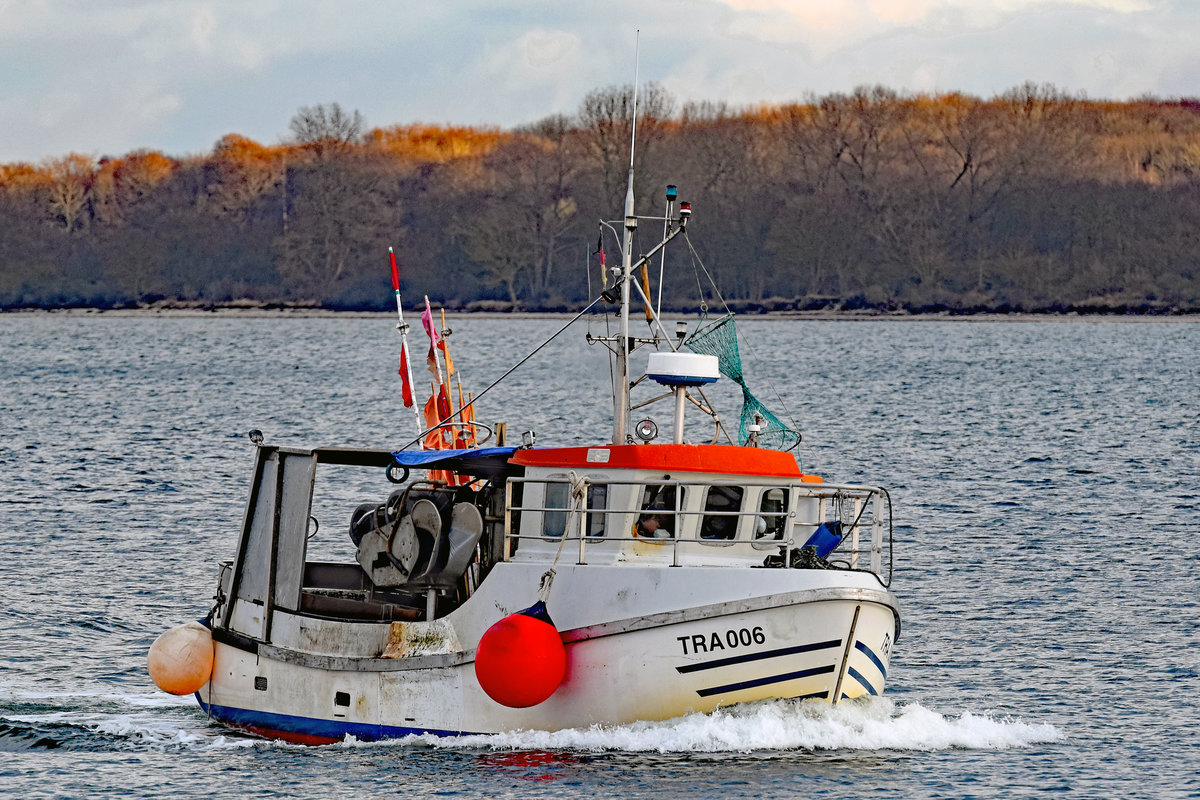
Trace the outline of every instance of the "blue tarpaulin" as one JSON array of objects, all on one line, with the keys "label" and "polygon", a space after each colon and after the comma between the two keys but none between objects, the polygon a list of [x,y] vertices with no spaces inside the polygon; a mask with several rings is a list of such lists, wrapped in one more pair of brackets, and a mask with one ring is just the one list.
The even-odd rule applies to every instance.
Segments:
[{"label": "blue tarpaulin", "polygon": [[401,466],[425,469],[445,469],[473,474],[480,473],[494,473],[502,471],[507,464],[509,457],[516,451],[517,447],[491,447],[442,450],[408,450],[391,453],[395,463]]},{"label": "blue tarpaulin", "polygon": [[508,457],[518,448],[514,447],[494,447],[490,448],[475,448],[440,450],[408,450],[391,453],[397,463],[403,466],[418,467],[432,466],[436,468],[441,465],[436,463],[444,460],[461,459],[465,457],[489,457],[501,455]]}]

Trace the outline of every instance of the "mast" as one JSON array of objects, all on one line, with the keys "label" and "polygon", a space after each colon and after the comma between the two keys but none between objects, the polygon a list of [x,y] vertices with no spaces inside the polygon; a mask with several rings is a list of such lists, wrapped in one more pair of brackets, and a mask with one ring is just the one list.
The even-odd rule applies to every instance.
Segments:
[{"label": "mast", "polygon": [[617,384],[614,399],[614,423],[613,444],[625,444],[629,410],[629,318],[631,291],[630,283],[632,274],[632,251],[633,235],[637,225],[637,219],[634,213],[633,169],[631,164],[628,176],[628,182],[625,203],[620,318],[619,332],[620,342],[616,349],[617,373]]},{"label": "mast", "polygon": [[640,47],[640,29],[635,47],[635,76],[633,86],[630,157],[624,213],[624,225],[619,336],[621,341],[616,351],[616,385],[614,393],[614,416],[613,445],[626,444],[629,413],[629,326],[630,284],[632,269],[633,234],[637,226],[637,219],[635,215],[634,180],[634,159],[636,139],[638,76],[638,51]]}]

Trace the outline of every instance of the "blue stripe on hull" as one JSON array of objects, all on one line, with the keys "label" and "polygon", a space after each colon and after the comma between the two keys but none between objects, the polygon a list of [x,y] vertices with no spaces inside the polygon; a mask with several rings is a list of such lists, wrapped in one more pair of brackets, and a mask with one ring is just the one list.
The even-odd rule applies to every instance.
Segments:
[{"label": "blue stripe on hull", "polygon": [[706,662],[675,667],[677,671],[682,674],[755,661],[805,653],[837,647],[843,642],[839,639],[753,653],[727,657]]},{"label": "blue stripe on hull", "polygon": [[874,664],[878,669],[885,679],[887,675],[887,670],[881,659],[866,645],[859,641],[855,642],[855,648],[867,656]]},{"label": "blue stripe on hull", "polygon": [[697,694],[702,697],[706,697],[716,694],[741,690],[823,674],[830,673],[835,669],[833,665],[819,667],[765,677],[704,689],[697,690]]},{"label": "blue stripe on hull", "polygon": [[250,710],[205,703],[197,697],[201,707],[209,716],[221,723],[258,735],[311,744],[341,741],[348,735],[362,741],[375,741],[412,735],[428,734],[446,737],[467,735],[467,732],[370,724],[312,718]]},{"label": "blue stripe on hull", "polygon": [[852,666],[849,666],[847,671],[849,675],[865,688],[872,696],[878,696],[878,693],[871,683],[860,673]]}]

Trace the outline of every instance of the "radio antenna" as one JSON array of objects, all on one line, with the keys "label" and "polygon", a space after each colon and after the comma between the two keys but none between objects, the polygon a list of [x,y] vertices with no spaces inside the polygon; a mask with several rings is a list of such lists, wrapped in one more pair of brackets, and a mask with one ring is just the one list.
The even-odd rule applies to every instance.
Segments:
[{"label": "radio antenna", "polygon": [[634,154],[636,143],[637,108],[638,92],[639,68],[640,42],[640,28],[635,33],[635,72],[633,88],[633,100],[631,134],[630,163],[630,171],[633,171],[634,161]]},{"label": "radio antenna", "polygon": [[630,349],[629,334],[629,314],[633,237],[637,224],[635,213],[634,180],[634,152],[636,141],[638,60],[640,41],[640,28],[635,43],[635,74],[634,78],[630,157],[624,211],[624,230],[622,240],[622,263],[619,282],[621,293],[619,347],[615,352],[616,370],[616,390],[614,394],[614,420],[613,445],[623,445],[633,440],[626,431],[630,410],[629,396],[630,390],[628,362]]}]

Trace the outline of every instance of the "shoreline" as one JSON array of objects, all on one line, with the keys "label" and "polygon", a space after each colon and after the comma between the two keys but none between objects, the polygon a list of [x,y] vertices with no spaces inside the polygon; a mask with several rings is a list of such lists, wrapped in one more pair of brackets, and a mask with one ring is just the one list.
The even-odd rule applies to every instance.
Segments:
[{"label": "shoreline", "polygon": [[[1157,314],[1111,311],[1084,313],[1076,311],[1035,313],[1031,312],[919,313],[866,310],[843,311],[831,310],[792,311],[736,312],[737,319],[760,321],[839,321],[878,322],[883,321],[912,322],[1125,322],[1136,323],[1157,322],[1190,323],[1200,322],[1200,313],[1186,312]],[[0,309],[0,316],[45,316],[186,319],[202,318],[269,319],[298,318],[395,319],[395,312],[383,311],[336,310],[307,307],[273,308],[232,306],[215,306],[206,308],[149,307],[108,309],[94,308],[40,308]],[[457,318],[495,319],[570,319],[575,313],[551,311],[473,311],[447,309],[448,313]],[[663,319],[691,318],[696,312],[666,312]]]}]

